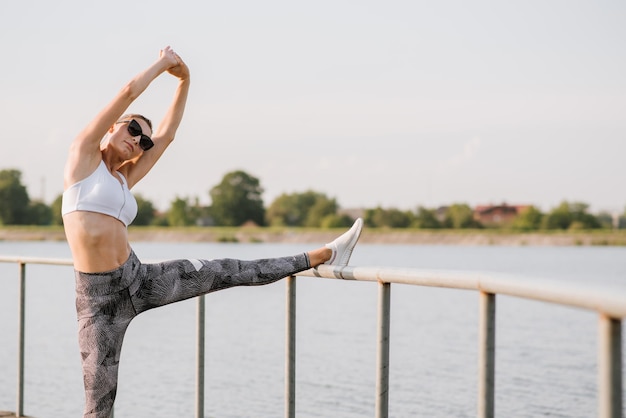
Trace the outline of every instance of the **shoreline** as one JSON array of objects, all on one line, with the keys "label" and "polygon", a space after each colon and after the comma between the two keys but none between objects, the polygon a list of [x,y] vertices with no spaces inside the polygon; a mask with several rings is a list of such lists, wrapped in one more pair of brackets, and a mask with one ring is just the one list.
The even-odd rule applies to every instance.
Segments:
[{"label": "shoreline", "polygon": [[[364,231],[359,242],[373,244],[438,245],[461,245],[478,246],[487,245],[510,246],[626,246],[626,230],[612,231],[607,230],[593,231],[520,232],[497,230],[433,230],[368,228]],[[214,227],[131,227],[129,229],[129,241],[134,242],[210,242],[255,243],[323,243],[332,241],[344,229],[281,228],[242,227],[238,228]],[[10,226],[12,227],[0,227],[0,241],[66,241],[63,227]]]}]

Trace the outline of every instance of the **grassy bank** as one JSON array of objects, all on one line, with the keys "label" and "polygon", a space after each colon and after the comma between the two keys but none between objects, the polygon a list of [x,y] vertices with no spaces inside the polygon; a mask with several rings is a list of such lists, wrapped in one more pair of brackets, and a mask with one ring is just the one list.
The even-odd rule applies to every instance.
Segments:
[{"label": "grassy bank", "polygon": [[[549,245],[568,246],[626,246],[626,230],[613,231],[605,230],[583,231],[559,231],[521,232],[502,230],[434,230],[365,228],[361,239],[362,243],[441,245],[474,245],[545,246]],[[238,228],[216,227],[146,227],[130,226],[129,231],[129,239],[134,242],[148,241],[159,242],[240,242],[251,243],[258,242],[281,243],[322,243],[330,241],[343,229],[291,228],[262,228],[250,227]],[[65,235],[62,226],[0,226],[0,241],[65,241]]]}]

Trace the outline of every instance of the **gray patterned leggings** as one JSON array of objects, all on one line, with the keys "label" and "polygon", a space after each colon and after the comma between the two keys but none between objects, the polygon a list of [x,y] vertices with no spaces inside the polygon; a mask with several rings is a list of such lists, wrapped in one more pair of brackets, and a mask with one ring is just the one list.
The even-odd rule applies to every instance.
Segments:
[{"label": "gray patterned leggings", "polygon": [[248,261],[230,259],[214,260],[176,260],[153,264],[142,264],[132,251],[129,258],[121,267],[112,271],[100,273],[84,273],[76,271],[76,305],[78,317],[79,337],[86,401],[84,418],[109,418],[116,394],[120,353],[125,332],[131,320],[139,314],[150,309],[230,287],[268,284],[309,268],[310,264],[307,254],[300,254],[296,256]]}]

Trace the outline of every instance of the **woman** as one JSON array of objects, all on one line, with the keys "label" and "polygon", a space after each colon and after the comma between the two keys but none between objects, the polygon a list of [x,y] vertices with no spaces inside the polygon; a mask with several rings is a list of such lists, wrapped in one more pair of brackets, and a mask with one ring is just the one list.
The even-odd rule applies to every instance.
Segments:
[{"label": "woman", "polygon": [[[64,173],[64,187],[62,211],[66,235],[73,257],[76,282],[76,300],[86,402],[84,417],[106,418],[110,416],[116,393],[119,358],[124,334],[130,322],[136,315],[149,309],[234,286],[263,285],[321,264],[346,265],[360,235],[363,220],[359,219],[349,231],[323,247],[295,256],[249,261],[227,259],[219,260],[176,260],[154,264],[141,264],[128,242],[127,228],[137,213],[137,204],[130,191],[151,169],[172,141],[182,119],[190,83],[189,69],[180,57],[169,47],[165,47],[153,64],[133,78],[75,139],[71,145]],[[124,114],[129,106],[157,77],[166,72],[179,79],[173,100],[161,123],[153,133],[151,121],[138,114]]]}]

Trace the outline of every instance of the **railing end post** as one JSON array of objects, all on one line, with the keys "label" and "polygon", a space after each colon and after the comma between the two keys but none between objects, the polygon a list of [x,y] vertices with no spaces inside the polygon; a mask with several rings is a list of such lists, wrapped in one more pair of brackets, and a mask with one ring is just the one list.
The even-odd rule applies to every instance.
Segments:
[{"label": "railing end post", "polygon": [[495,364],[496,302],[496,298],[495,294],[481,291],[480,296],[479,319],[479,349],[478,372],[479,376],[478,389],[478,410],[477,416],[480,418],[493,418],[495,415]]},{"label": "railing end post", "polygon": [[197,353],[196,380],[196,418],[204,418],[204,404],[205,382],[205,308],[205,296],[203,294],[197,298]]},{"label": "railing end post", "polygon": [[622,398],[622,355],[621,351],[622,341],[622,323],[621,319],[616,319],[600,313],[598,328],[599,332],[598,355],[598,380],[599,418],[621,418],[623,401]]},{"label": "railing end post", "polygon": [[295,418],[296,390],[295,380],[296,378],[296,276],[290,276],[286,278],[286,302],[285,307],[286,311],[285,336],[285,418]]},{"label": "railing end post", "polygon": [[387,282],[379,281],[378,298],[378,340],[377,353],[375,414],[375,418],[388,418],[389,396],[389,377],[390,355],[390,342],[391,294],[391,284]]},{"label": "railing end post", "polygon": [[19,262],[19,275],[18,308],[18,354],[17,387],[16,416],[20,417],[24,415],[24,380],[25,358],[25,311],[26,289],[26,262]]}]

